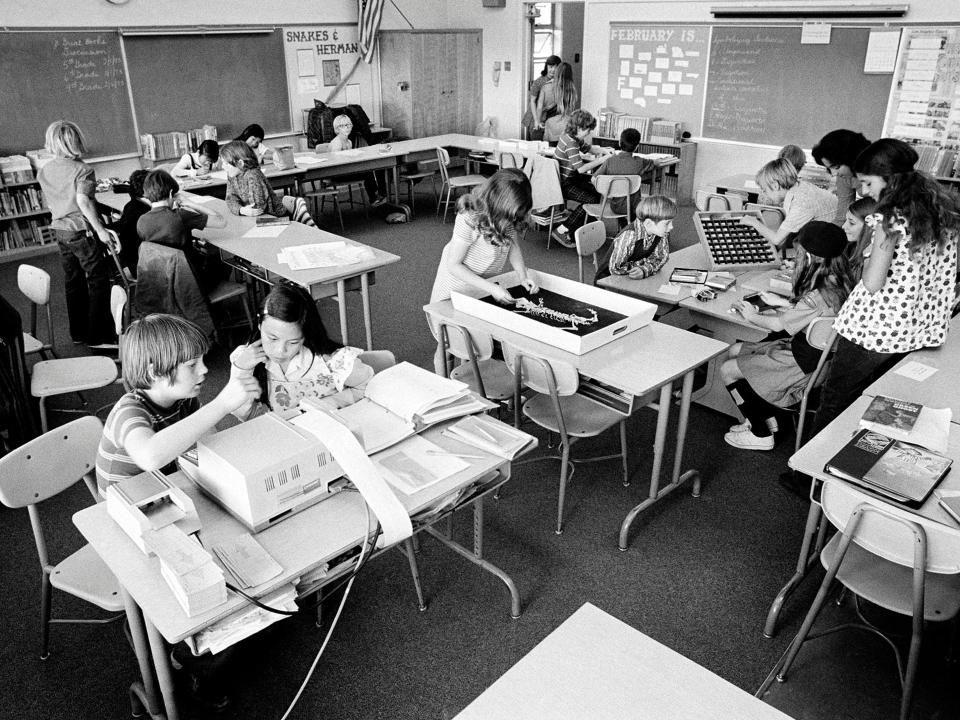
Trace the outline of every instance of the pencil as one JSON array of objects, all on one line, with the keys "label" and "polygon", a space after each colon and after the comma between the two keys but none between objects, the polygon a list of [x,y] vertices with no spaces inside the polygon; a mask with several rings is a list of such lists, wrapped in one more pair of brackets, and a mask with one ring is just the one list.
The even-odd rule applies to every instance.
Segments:
[{"label": "pencil", "polygon": [[439,455],[456,457],[466,459],[486,459],[485,456],[481,456],[457,453],[453,452],[433,450],[427,450],[426,454],[430,455],[439,456]]}]

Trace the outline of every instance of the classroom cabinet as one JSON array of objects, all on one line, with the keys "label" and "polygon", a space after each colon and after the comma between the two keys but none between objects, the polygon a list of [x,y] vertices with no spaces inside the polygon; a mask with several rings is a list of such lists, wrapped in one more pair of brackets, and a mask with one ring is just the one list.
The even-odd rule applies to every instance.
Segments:
[{"label": "classroom cabinet", "polygon": [[482,103],[481,64],[482,57],[481,30],[420,30],[416,31],[382,31],[379,36],[383,125],[392,128],[394,136],[416,138],[455,132],[472,134],[481,117]]}]

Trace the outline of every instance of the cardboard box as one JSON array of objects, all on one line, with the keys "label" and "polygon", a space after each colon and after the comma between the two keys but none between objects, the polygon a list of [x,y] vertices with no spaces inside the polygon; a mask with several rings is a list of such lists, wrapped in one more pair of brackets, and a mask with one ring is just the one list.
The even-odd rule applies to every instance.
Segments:
[{"label": "cardboard box", "polygon": [[[584,354],[648,324],[653,320],[657,306],[648,302],[557,276],[530,270],[529,274],[534,277],[541,287],[559,294],[625,315],[623,319],[594,332],[581,336],[547,325],[530,316],[523,315],[458,292],[453,292],[451,298],[454,308],[458,310],[577,355]],[[515,272],[511,272],[489,279],[505,288],[520,284]]]}]

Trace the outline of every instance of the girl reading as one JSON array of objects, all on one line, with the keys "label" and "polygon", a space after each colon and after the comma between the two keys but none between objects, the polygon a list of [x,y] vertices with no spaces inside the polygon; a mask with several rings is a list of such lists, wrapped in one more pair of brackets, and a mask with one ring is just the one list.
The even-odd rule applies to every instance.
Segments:
[{"label": "girl reading", "polygon": [[260,168],[253,150],[246,143],[239,141],[231,141],[221,149],[221,162],[227,174],[226,203],[231,213],[248,216],[257,216],[265,213],[278,217],[289,217],[298,222],[316,228],[316,224],[308,211],[303,198],[292,196],[284,196],[280,199],[274,192]]}]

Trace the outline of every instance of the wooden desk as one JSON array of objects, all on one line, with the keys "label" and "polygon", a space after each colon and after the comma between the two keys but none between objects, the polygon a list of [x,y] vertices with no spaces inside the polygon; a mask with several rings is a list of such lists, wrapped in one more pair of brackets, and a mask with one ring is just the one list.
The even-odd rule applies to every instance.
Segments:
[{"label": "wooden desk", "polygon": [[[779,592],[770,607],[764,627],[765,637],[773,637],[777,620],[785,602],[803,579],[810,567],[817,564],[824,537],[820,530],[822,510],[818,502],[820,485],[824,483],[846,483],[824,471],[824,466],[849,440],[859,428],[859,421],[871,398],[865,394],[859,398],[839,416],[790,458],[789,464],[794,470],[812,477],[811,502],[795,572]],[[932,494],[920,508],[915,510],[899,504],[890,502],[854,486],[856,493],[887,504],[895,513],[943,524],[955,529],[958,525],[939,505],[936,495]],[[960,425],[952,423],[946,455],[954,460],[955,465],[960,462]],[[960,474],[954,470],[947,474],[937,488],[945,490],[960,490]]]},{"label": "wooden desk", "polygon": [[[206,613],[192,617],[187,616],[160,575],[157,557],[147,558],[107,513],[104,502],[75,513],[73,523],[120,581],[143,683],[132,688],[154,718],[178,719],[168,646],[191,636],[246,607],[248,601],[230,592],[227,602]],[[483,498],[510,478],[510,462],[470,446],[469,453],[484,459],[469,459],[470,467],[415,494],[395,493],[412,517],[415,532],[426,531],[457,552],[504,582],[511,595],[511,617],[520,617],[520,596],[510,576],[482,557]],[[247,592],[258,598],[292,583],[328,561],[361,544],[373,527],[374,517],[368,527],[364,501],[356,491],[344,490],[255,535],[257,540],[283,568],[281,575]],[[202,525],[201,537],[206,548],[249,531],[245,527],[205,495],[180,472],[170,477],[195,503]],[[471,504],[474,510],[474,547],[472,551],[431,527],[434,523]],[[480,486],[449,511],[418,522],[417,515],[442,499],[480,481]],[[464,444],[442,437],[440,425],[423,432],[422,436],[453,452],[464,452]],[[297,588],[301,594],[308,594],[352,571],[352,564],[339,572],[331,571],[314,585]]]},{"label": "wooden desk", "polygon": [[[449,299],[423,306],[429,320],[445,321],[490,334],[494,339],[509,343],[532,354],[572,364],[584,378],[598,382],[638,399],[641,406],[649,403],[657,397],[658,416],[648,497],[628,513],[621,524],[619,535],[619,548],[626,551],[630,526],[639,513],[689,480],[693,479],[693,496],[699,496],[700,477],[698,471],[691,469],[681,474],[682,460],[695,369],[725,352],[727,346],[718,341],[657,322],[652,323],[582,355],[575,355],[474,316],[455,310]],[[682,390],[671,483],[660,488],[660,475],[675,381],[682,378]]]},{"label": "wooden desk", "polygon": [[706,669],[589,603],[585,603],[460,713],[453,720],[584,720],[621,720],[625,718],[649,718],[679,720],[790,720],[788,716],[728,682]]}]

